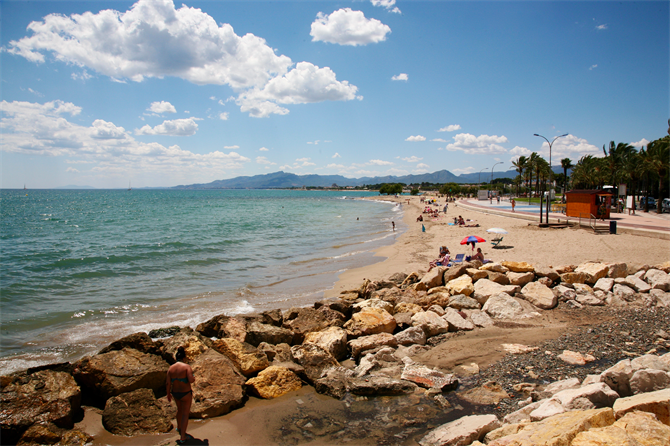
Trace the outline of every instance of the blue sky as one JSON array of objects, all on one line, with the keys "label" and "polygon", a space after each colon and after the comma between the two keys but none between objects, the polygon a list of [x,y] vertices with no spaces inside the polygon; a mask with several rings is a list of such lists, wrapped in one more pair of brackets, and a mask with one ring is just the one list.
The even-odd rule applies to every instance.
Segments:
[{"label": "blue sky", "polygon": [[434,172],[445,169],[457,174],[483,171],[511,169],[511,161],[534,150],[549,159],[548,144],[533,133],[552,138],[567,133],[552,146],[552,165],[567,156],[575,162],[584,154],[602,156],[602,146],[612,140],[641,146],[666,134],[669,111],[669,3],[665,1],[640,2],[476,2],[378,0],[366,1],[199,1],[141,0],[135,3],[115,1],[5,1],[1,2],[1,188],[46,188],[76,185],[111,188],[186,185],[281,170],[298,174],[337,174],[354,177]]}]

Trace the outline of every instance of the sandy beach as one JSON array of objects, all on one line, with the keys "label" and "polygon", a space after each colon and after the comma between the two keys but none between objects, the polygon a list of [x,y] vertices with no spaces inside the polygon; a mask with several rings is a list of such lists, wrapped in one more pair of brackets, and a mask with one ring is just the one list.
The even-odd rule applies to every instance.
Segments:
[{"label": "sandy beach", "polygon": [[[326,297],[335,297],[345,290],[357,288],[364,279],[381,280],[399,272],[426,272],[429,261],[437,257],[439,245],[448,245],[453,257],[459,253],[470,254],[470,248],[459,244],[464,237],[475,234],[488,242],[480,244],[486,258],[497,262],[505,260],[527,262],[537,266],[577,265],[586,261],[619,262],[655,265],[669,260],[670,241],[630,234],[598,235],[586,229],[541,229],[524,219],[494,215],[469,209],[450,202],[447,215],[440,213],[438,219],[424,217],[424,222],[416,222],[424,206],[419,197],[374,197],[403,205],[406,231],[398,233],[394,244],[381,249],[375,254],[386,259],[368,267],[345,271]],[[330,444],[339,422],[355,416],[356,404],[373,404],[367,401],[343,401],[317,394],[312,387],[306,387],[271,401],[250,397],[245,406],[226,415],[209,420],[190,420],[189,433],[214,445]],[[560,309],[542,311],[542,316],[525,325],[514,327],[491,327],[465,333],[429,352],[431,358],[423,358],[427,364],[445,371],[460,373],[459,367],[475,362],[482,371],[506,355],[499,345],[503,342],[535,345],[571,332],[591,323],[592,316],[588,313],[580,314]],[[87,408],[85,419],[77,425],[95,437],[94,445],[172,445],[178,437],[175,431],[167,434],[126,438],[112,435],[101,426],[101,409]],[[492,248],[486,228],[501,227],[508,231],[498,249]],[[365,438],[342,438],[342,444],[378,444],[384,432]],[[317,435],[309,439],[299,428],[310,420]],[[474,228],[448,225],[459,214]],[[404,441],[391,439],[388,444],[413,444],[412,440]],[[378,404],[390,404],[387,400],[380,398]],[[440,199],[441,210],[445,199]]]}]

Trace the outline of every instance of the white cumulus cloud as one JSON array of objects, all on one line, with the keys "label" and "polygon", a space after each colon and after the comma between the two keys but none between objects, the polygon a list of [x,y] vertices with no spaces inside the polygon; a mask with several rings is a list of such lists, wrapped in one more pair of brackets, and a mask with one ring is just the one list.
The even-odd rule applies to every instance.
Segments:
[{"label": "white cumulus cloud", "polygon": [[488,135],[475,136],[467,133],[462,133],[454,136],[454,142],[447,145],[445,148],[450,151],[462,151],[469,154],[495,154],[508,152],[505,148],[499,145],[507,142],[506,136]]},{"label": "white cumulus cloud", "polygon": [[418,135],[414,136],[407,137],[405,141],[416,142],[424,141],[427,139],[423,136],[421,135]]},{"label": "white cumulus cloud", "polygon": [[405,73],[401,73],[392,77],[392,80],[397,81],[408,81],[408,75]]},{"label": "white cumulus cloud", "polygon": [[265,147],[262,147],[258,150],[261,151],[265,152],[269,151],[269,149]]},{"label": "white cumulus cloud", "polygon": [[384,166],[389,165],[393,165],[394,163],[392,162],[375,159],[376,160],[371,160],[366,164],[373,165]]},{"label": "white cumulus cloud", "polygon": [[256,159],[256,163],[264,165],[276,165],[276,163],[269,161],[266,157],[262,156],[257,156]]},{"label": "white cumulus cloud", "polygon": [[349,8],[344,8],[333,12],[329,15],[319,12],[316,19],[311,26],[311,31],[312,41],[320,41],[342,45],[348,45],[352,46],[365,45],[382,41],[386,39],[387,34],[391,32],[390,27],[375,19],[367,19],[362,11],[355,11]]},{"label": "white cumulus cloud", "polygon": [[159,102],[153,102],[147,110],[157,114],[168,113],[176,113],[176,109],[170,102],[163,101]]},{"label": "white cumulus cloud", "polygon": [[636,148],[641,147],[645,147],[648,145],[650,141],[649,141],[644,138],[643,137],[640,141],[628,143],[632,146]]},{"label": "white cumulus cloud", "polygon": [[424,158],[420,158],[415,156],[411,156],[411,157],[400,158],[404,161],[412,163],[418,162],[422,160]]},{"label": "white cumulus cloud", "polygon": [[336,152],[331,158],[335,159],[336,158],[341,158],[341,155],[340,157],[339,153]]},{"label": "white cumulus cloud", "polygon": [[229,114],[228,112],[224,112],[219,114],[219,119],[222,120],[228,120],[229,116]]},{"label": "white cumulus cloud", "polygon": [[161,124],[153,127],[146,125],[134,132],[138,135],[158,135],[181,136],[191,136],[195,134],[198,128],[195,118],[186,118],[188,119],[166,120]]},{"label": "white cumulus cloud", "polygon": [[382,7],[386,8],[388,11],[395,13],[401,13],[400,9],[399,8],[395,6],[396,1],[394,0],[371,0],[372,5],[378,7]]},{"label": "white cumulus cloud", "polygon": [[[356,87],[336,81],[335,74],[327,67],[317,73],[322,80],[328,79],[327,85],[315,85],[313,78],[298,80],[305,70],[291,70],[294,64],[289,57],[277,54],[262,38],[249,33],[238,37],[230,24],[219,24],[209,15],[196,8],[183,5],[177,10],[172,0],[140,0],[125,12],[108,9],[95,13],[73,14],[69,16],[50,14],[28,26],[29,36],[8,42],[6,51],[36,63],[45,63],[45,54],[51,54],[55,60],[77,67],[92,69],[116,82],[124,82],[127,78],[139,83],[146,78],[178,77],[198,85],[228,85],[238,93],[246,93],[249,89],[263,93],[264,99],[257,103],[238,97],[240,105],[255,116],[267,116],[271,114],[285,114],[289,111],[275,103],[276,95],[282,104],[310,103],[325,100],[349,100],[355,98]],[[367,29],[363,34],[375,36],[371,30]],[[290,72],[295,74],[292,79],[285,76]],[[278,78],[271,87],[269,82]],[[315,86],[326,88],[309,89]]]},{"label": "white cumulus cloud", "polygon": [[453,125],[451,125],[439,129],[438,132],[450,132],[458,130],[462,129],[461,128],[461,126],[457,124]]},{"label": "white cumulus cloud", "polygon": [[[559,160],[566,157],[570,158],[574,161],[578,159],[582,156],[588,154],[598,157],[604,156],[602,149],[588,142],[587,140],[569,134],[565,137],[558,138],[552,145],[551,154],[552,164],[555,164],[555,160]],[[549,145],[545,140],[540,148],[539,153],[548,160],[549,158]]]}]

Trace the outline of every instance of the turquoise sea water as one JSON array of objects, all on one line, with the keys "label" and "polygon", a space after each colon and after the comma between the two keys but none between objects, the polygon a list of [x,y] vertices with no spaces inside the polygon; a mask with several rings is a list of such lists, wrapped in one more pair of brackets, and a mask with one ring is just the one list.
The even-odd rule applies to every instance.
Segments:
[{"label": "turquoise sea water", "polygon": [[173,325],[196,325],[219,313],[235,314],[307,305],[322,297],[325,290],[332,288],[339,272],[384,260],[372,255],[372,251],[392,242],[401,231],[391,232],[391,219],[401,228],[401,208],[392,204],[353,199],[374,193],[275,190],[205,191],[162,190],[1,190],[0,195],[0,306],[2,329],[0,339],[0,374],[46,363],[74,360],[128,334]]}]

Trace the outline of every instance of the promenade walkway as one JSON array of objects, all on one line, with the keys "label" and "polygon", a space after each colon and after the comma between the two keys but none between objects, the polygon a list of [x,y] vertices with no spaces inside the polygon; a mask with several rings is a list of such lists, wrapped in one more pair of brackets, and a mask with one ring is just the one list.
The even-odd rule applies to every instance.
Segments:
[{"label": "promenade walkway", "polygon": [[[654,210],[647,213],[638,210],[634,216],[627,213],[612,213],[610,219],[606,219],[605,222],[599,221],[599,225],[608,225],[610,220],[617,221],[617,232],[621,231],[665,239],[670,239],[670,213],[658,214]],[[488,199],[480,201],[475,198],[457,201],[457,205],[479,211],[538,222],[540,209],[539,205],[529,205],[521,199],[517,199],[514,213],[509,201],[504,200],[499,203],[495,200],[491,204]],[[573,222],[579,220],[574,217],[568,217],[561,213],[549,212],[549,221],[552,223],[568,221]]]}]

